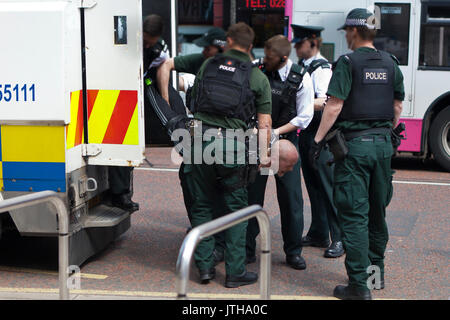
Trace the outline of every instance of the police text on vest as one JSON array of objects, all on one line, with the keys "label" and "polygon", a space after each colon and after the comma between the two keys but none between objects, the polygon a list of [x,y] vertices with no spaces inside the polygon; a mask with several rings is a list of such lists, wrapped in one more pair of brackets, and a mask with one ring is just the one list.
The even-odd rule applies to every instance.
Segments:
[{"label": "police text on vest", "polygon": [[234,67],[227,66],[223,65],[221,65],[220,64],[219,69],[222,70],[230,72],[235,72],[236,68]]},{"label": "police text on vest", "polygon": [[387,84],[388,82],[388,70],[384,68],[375,68],[377,69],[369,68],[365,68],[363,71],[363,83],[370,84]]},{"label": "police text on vest", "polygon": [[386,72],[380,73],[370,72],[366,72],[366,79],[375,80],[387,80],[387,74]]}]

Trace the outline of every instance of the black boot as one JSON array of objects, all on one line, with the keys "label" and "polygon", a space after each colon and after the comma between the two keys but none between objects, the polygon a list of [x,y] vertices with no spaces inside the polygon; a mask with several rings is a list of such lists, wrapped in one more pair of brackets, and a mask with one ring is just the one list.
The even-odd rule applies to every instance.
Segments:
[{"label": "black boot", "polygon": [[336,258],[342,256],[345,252],[344,248],[343,247],[343,243],[340,241],[333,241],[330,246],[326,249],[324,253],[324,257],[331,258]]},{"label": "black boot", "polygon": [[258,278],[258,276],[256,273],[244,271],[245,272],[241,275],[236,276],[234,275],[228,275],[226,276],[225,287],[230,288],[236,288],[240,286],[249,285],[257,282]]},{"label": "black boot", "polygon": [[333,295],[337,298],[343,300],[372,300],[371,294],[369,289],[368,288],[364,288],[348,286],[338,285],[334,290]]},{"label": "black boot", "polygon": [[291,267],[297,270],[302,270],[306,269],[306,263],[303,257],[300,256],[302,255],[294,255],[290,256],[287,256],[286,259],[286,263]]},{"label": "black boot", "polygon": [[210,268],[212,269],[203,270],[199,270],[201,284],[208,284],[211,279],[212,281],[215,277],[216,271],[215,273],[215,268]]},{"label": "black boot", "polygon": [[117,195],[113,194],[112,197],[112,206],[117,207],[127,211],[133,212],[139,210],[139,205],[140,204],[133,202],[128,194],[121,194]]}]

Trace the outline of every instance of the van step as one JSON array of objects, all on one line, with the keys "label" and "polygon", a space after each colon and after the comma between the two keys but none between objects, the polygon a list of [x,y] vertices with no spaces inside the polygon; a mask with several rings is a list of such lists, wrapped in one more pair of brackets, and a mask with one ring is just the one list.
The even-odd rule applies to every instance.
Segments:
[{"label": "van step", "polygon": [[104,205],[99,205],[90,209],[88,214],[86,218],[83,222],[83,226],[86,228],[105,227],[111,227],[117,225],[125,219],[129,217],[129,212],[116,207],[111,207]]}]

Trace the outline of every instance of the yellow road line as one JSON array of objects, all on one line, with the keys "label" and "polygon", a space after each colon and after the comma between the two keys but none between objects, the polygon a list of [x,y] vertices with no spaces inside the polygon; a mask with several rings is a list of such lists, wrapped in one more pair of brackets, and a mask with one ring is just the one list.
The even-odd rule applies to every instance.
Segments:
[{"label": "yellow road line", "polygon": [[[159,298],[176,299],[177,295],[175,292],[157,292],[135,291],[96,290],[70,290],[70,295],[81,295],[104,296],[138,297]],[[261,297],[259,295],[241,294],[226,294],[220,293],[216,294],[206,293],[188,293],[187,297],[190,299],[208,299],[217,300],[221,299],[226,300],[257,300]],[[58,294],[60,289],[29,288],[14,288],[0,287],[0,293],[40,294]],[[338,300],[337,298],[326,296],[306,296],[284,295],[271,295],[271,300]],[[399,300],[395,299],[383,298],[385,299],[374,299],[377,300]]]},{"label": "yellow road line", "polygon": [[[81,295],[114,296],[142,297],[165,298],[175,299],[178,295],[174,292],[156,292],[134,291],[94,290],[70,290],[71,294]],[[235,299],[239,300],[244,299],[250,299],[252,300],[259,299],[260,295],[240,294],[228,294],[194,293],[188,294],[188,298],[199,299]],[[60,290],[56,289],[30,288],[4,288],[0,287],[0,292],[7,293],[13,293],[46,294],[58,294]],[[332,297],[312,296],[274,295],[273,295],[271,297],[272,300],[335,300],[337,299]]]},{"label": "yellow road line", "polygon": [[[5,267],[1,266],[0,268],[0,272],[8,272],[21,273],[40,274],[47,275],[58,276],[58,272],[49,271],[33,269],[19,268],[9,267]],[[104,280],[109,277],[106,275],[91,274],[85,273],[80,273],[80,277],[85,279]]]}]

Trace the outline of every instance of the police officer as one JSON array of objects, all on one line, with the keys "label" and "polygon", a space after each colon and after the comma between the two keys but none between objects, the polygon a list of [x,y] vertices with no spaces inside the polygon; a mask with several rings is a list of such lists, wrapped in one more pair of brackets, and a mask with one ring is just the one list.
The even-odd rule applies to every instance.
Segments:
[{"label": "police officer", "polygon": [[[167,46],[164,42],[161,37],[164,25],[162,17],[158,15],[152,14],[144,18],[143,27],[144,68],[149,77],[156,77],[156,68],[167,59],[169,58],[169,52]],[[117,167],[109,166],[108,171],[109,182],[111,193],[112,205],[131,212],[139,210],[139,204],[132,201],[131,198],[132,194],[131,189],[131,184],[133,171],[133,167]]]},{"label": "police officer", "polygon": [[[320,123],[323,108],[327,98],[326,94],[332,74],[331,65],[320,53],[320,48],[322,43],[321,32],[324,28],[316,26],[309,26],[291,25],[295,36],[292,41],[295,45],[296,53],[300,60],[299,64],[305,67],[312,78],[315,96],[314,105],[314,118],[307,128],[299,133],[300,155],[302,159],[302,170],[311,205],[311,225],[307,234],[302,239],[303,246],[311,246],[327,248],[324,253],[325,257],[332,258],[341,257],[344,253],[339,226],[337,220],[337,211],[333,204],[333,195],[332,191],[333,181],[333,165],[329,163],[332,156],[328,150],[323,150],[316,164],[316,171],[310,164],[308,160],[309,150]],[[329,235],[331,235],[331,246],[329,240]]]},{"label": "police officer", "polygon": [[[345,265],[349,279],[348,286],[338,285],[334,291],[334,296],[341,299],[371,299],[371,291],[372,285],[368,280],[371,264],[378,273],[373,278],[380,277],[380,283],[375,283],[375,288],[384,289],[384,255],[388,239],[388,231],[385,218],[386,208],[392,197],[392,181],[391,158],[393,151],[390,135],[390,128],[397,125],[401,113],[404,96],[403,77],[395,57],[385,52],[379,51],[373,46],[373,40],[376,34],[376,20],[370,11],[359,8],[353,10],[348,14],[345,24],[340,28],[345,30],[348,47],[354,51],[339,58],[328,89],[329,100],[325,108],[319,128],[315,137],[311,154],[311,162],[318,158],[327,133],[332,127],[343,132],[343,138],[338,131],[333,131],[334,139],[327,141],[335,146],[334,154],[336,163],[334,174],[334,203],[338,211],[338,219],[341,227],[346,254]],[[342,141],[346,141],[347,149],[343,145]]]},{"label": "police officer", "polygon": [[169,102],[168,87],[171,71],[175,70],[178,72],[190,73],[196,75],[205,60],[218,54],[223,52],[226,44],[226,37],[225,33],[221,28],[213,27],[206,32],[203,36],[194,40],[195,44],[203,48],[202,53],[174,57],[165,61],[158,70],[157,79],[158,77],[158,84],[161,95],[165,100]]},{"label": "police officer", "polygon": [[[253,67],[248,54],[254,40],[254,30],[244,23],[238,23],[229,27],[227,34],[227,50],[223,55],[219,55],[206,61],[199,71],[193,88],[194,118],[202,123],[202,128],[215,132],[213,140],[217,139],[218,143],[223,143],[223,150],[216,149],[214,164],[207,164],[202,157],[202,164],[185,164],[185,167],[192,167],[192,194],[194,201],[192,207],[192,227],[213,220],[214,199],[219,196],[223,196],[226,213],[230,213],[248,206],[246,183],[241,177],[246,164],[239,164],[245,148],[240,142],[230,138],[227,130],[247,130],[249,118],[257,114],[260,139],[265,142],[259,146],[262,165],[270,165],[267,145],[270,139],[271,117],[271,99],[269,82],[259,69]],[[226,287],[237,287],[257,282],[257,274],[245,270],[245,245],[247,222],[243,222],[226,230],[225,238],[226,246],[225,253]],[[199,270],[201,283],[207,283],[215,277],[214,258],[213,260],[214,238],[209,237],[199,243],[194,256],[196,265]],[[199,144],[201,152],[205,153],[212,141],[207,138]],[[194,151],[198,148],[194,138]]]},{"label": "police officer", "polygon": [[[264,51],[264,64],[263,69],[270,82],[272,95],[272,124],[275,134],[280,135],[280,139],[287,139],[298,147],[297,129],[306,129],[313,117],[314,95],[313,84],[311,78],[305,69],[293,63],[288,57],[291,51],[291,44],[285,36],[277,35],[266,41]],[[284,245],[283,249],[286,255],[286,263],[291,267],[298,270],[306,269],[306,263],[301,255],[302,249],[301,241],[303,230],[303,200],[301,186],[300,167],[301,163],[299,158],[293,170],[281,177],[277,175],[275,176],[278,202],[280,208],[281,226]],[[263,206],[266,187],[268,176],[259,174],[254,183],[249,186],[249,205],[256,204]],[[250,263],[256,260],[255,254],[256,238],[259,232],[259,228],[256,219],[252,219],[249,223],[247,234],[247,262]]]},{"label": "police officer", "polygon": [[[168,89],[169,85],[170,74],[172,70],[192,74],[197,74],[203,63],[208,59],[224,51],[226,43],[226,34],[221,28],[213,27],[200,37],[194,40],[195,44],[204,48],[202,53],[179,56],[166,60],[159,68],[157,72],[158,85],[161,96],[170,104],[169,93]],[[191,174],[190,167],[185,167],[183,162],[179,170],[179,178],[182,189],[183,197],[189,220],[191,220],[191,209],[193,201],[192,196],[190,191],[192,182],[190,178]],[[220,262],[224,260],[224,250],[225,246],[222,232],[214,236],[216,240],[216,248],[214,251],[214,255],[216,263]],[[217,199],[215,210],[215,217],[220,216],[224,207],[221,199]]]}]

